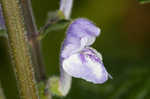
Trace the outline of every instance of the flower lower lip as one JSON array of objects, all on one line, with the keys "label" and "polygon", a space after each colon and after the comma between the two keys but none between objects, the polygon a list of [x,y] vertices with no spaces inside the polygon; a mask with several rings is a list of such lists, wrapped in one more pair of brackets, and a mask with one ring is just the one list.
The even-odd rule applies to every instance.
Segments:
[{"label": "flower lower lip", "polygon": [[79,53],[74,53],[74,54],[65,59],[64,60],[62,66],[63,64],[63,69],[70,75],[74,77],[81,78],[94,83],[104,83],[108,78],[108,74],[101,60],[97,56],[99,55],[94,55],[97,53],[92,53],[92,51],[90,50],[87,49],[89,48],[84,48],[83,51],[77,52]]}]

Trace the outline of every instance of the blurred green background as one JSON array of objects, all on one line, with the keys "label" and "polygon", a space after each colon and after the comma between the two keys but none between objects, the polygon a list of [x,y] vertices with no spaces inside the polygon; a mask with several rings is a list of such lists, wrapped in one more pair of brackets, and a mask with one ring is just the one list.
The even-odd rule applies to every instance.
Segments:
[{"label": "blurred green background", "polygon": [[[101,28],[102,31],[101,35],[97,39],[93,46],[95,48],[102,53],[105,66],[110,74],[113,76],[113,79],[109,79],[105,84],[93,84],[80,79],[73,78],[72,88],[70,92],[64,99],[150,99],[150,75],[149,77],[150,71],[150,34],[150,4],[141,5],[135,0],[74,0],[74,2],[72,14],[72,18],[84,17],[94,21],[95,24]],[[59,75],[59,55],[61,43],[65,37],[65,33],[66,29],[60,30],[56,32],[52,32],[47,35],[42,41],[42,46],[45,64],[46,66],[46,71],[48,76]],[[0,80],[8,99],[18,99],[13,70],[11,65],[7,42],[5,38],[0,37]],[[56,11],[59,7],[59,0],[32,0],[32,3],[35,17],[38,28],[42,27],[46,21],[47,16],[48,12],[52,11]],[[53,99],[63,99],[61,98],[57,97],[55,95]]]}]

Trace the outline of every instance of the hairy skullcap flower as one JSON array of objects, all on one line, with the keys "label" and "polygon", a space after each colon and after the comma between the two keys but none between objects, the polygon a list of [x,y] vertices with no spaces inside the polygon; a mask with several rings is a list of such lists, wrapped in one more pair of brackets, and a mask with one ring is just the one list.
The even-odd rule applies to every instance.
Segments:
[{"label": "hairy skullcap flower", "polygon": [[1,4],[0,5],[0,29],[5,29],[5,24],[4,20],[3,15]]},{"label": "hairy skullcap flower", "polygon": [[94,25],[91,21],[90,21],[86,19],[80,18],[78,19],[77,19],[71,23],[66,33],[66,38],[64,41],[61,51],[61,68],[67,73],[73,77],[85,79],[87,81],[92,82],[96,84],[100,83],[104,83],[108,79],[109,75],[105,68],[103,63],[101,54],[94,49],[95,48],[90,47],[94,42],[96,38],[96,37],[100,35],[100,29]]}]

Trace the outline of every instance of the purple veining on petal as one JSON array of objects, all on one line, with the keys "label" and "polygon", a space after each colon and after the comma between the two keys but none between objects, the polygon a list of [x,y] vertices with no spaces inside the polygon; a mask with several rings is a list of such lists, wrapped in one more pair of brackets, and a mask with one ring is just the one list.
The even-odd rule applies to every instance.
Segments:
[{"label": "purple veining on petal", "polygon": [[[104,69],[104,65],[101,59],[97,54],[99,52],[95,53],[96,51],[96,50],[90,47],[83,49],[82,53],[84,53],[85,57],[89,57],[91,60],[96,62],[102,65],[103,71],[103,73],[101,74],[107,75],[108,75],[108,74],[105,68]],[[104,78],[102,82],[107,80],[109,78],[105,76],[104,77]]]},{"label": "purple veining on petal", "polygon": [[0,5],[0,27],[1,29],[5,29],[5,24],[2,11],[1,4]]},{"label": "purple veining on petal", "polygon": [[88,48],[83,49],[82,52],[83,53],[87,56],[91,58],[93,60],[102,64],[102,62],[101,58],[97,55],[96,54],[93,50],[93,47],[92,49],[88,47]]},{"label": "purple veining on petal", "polygon": [[83,53],[80,53],[80,58],[83,64],[84,63],[86,62],[85,57]]},{"label": "purple veining on petal", "polygon": [[[104,83],[108,78],[108,74],[101,60],[97,57],[96,53],[94,53],[87,48],[84,48],[83,50],[78,53],[76,53],[72,55],[65,59],[64,59],[63,63],[63,67],[65,71],[69,74],[74,77],[81,78],[94,83]],[[91,57],[88,57],[88,55],[91,55]],[[96,62],[95,60],[96,58]]]},{"label": "purple veining on petal", "polygon": [[93,60],[97,62],[100,62],[101,64],[101,60],[97,57],[96,56],[96,55],[87,54],[87,56],[88,56]]}]

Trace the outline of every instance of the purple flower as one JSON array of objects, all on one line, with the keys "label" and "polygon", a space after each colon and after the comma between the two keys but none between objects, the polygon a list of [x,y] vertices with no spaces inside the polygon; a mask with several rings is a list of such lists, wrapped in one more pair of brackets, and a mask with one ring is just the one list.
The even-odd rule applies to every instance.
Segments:
[{"label": "purple flower", "polygon": [[71,12],[73,1],[74,0],[60,0],[60,6],[59,10],[61,10],[64,14],[66,19],[69,19]]},{"label": "purple flower", "polygon": [[103,83],[107,80],[109,75],[105,68],[103,63],[101,54],[94,49],[95,48],[90,47],[94,42],[96,38],[96,37],[100,35],[100,29],[94,25],[91,21],[87,20],[88,19],[79,18],[72,22],[68,29],[66,33],[66,38],[64,41],[61,51],[61,68],[68,74],[73,77],[85,79],[86,80],[97,84],[98,83]]},{"label": "purple flower", "polygon": [[2,11],[1,4],[0,5],[0,29],[5,29],[5,24]]}]

